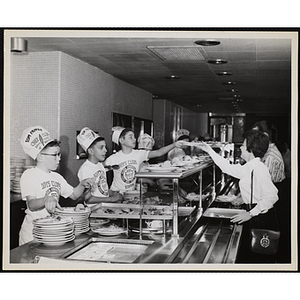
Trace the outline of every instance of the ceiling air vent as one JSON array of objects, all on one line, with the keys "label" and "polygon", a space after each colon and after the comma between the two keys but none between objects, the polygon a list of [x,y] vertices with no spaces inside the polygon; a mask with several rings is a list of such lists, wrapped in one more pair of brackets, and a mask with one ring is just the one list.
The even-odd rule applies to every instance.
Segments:
[{"label": "ceiling air vent", "polygon": [[204,61],[205,59],[199,47],[187,46],[147,46],[146,48],[148,49],[157,56],[164,61]]}]

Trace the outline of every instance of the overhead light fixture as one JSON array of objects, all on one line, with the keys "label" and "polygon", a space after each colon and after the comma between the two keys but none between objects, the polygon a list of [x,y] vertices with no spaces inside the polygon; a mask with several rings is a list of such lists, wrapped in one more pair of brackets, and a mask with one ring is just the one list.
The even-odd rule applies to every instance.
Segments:
[{"label": "overhead light fixture", "polygon": [[164,78],[171,80],[175,80],[180,79],[180,76],[174,75],[170,75],[172,76],[167,76]]},{"label": "overhead light fixture", "polygon": [[235,94],[234,97],[236,98],[240,98],[242,96],[240,95]]},{"label": "overhead light fixture", "polygon": [[232,74],[232,72],[222,71],[224,72],[217,72],[216,74],[220,76],[231,76]]},{"label": "overhead light fixture", "polygon": [[215,46],[220,44],[220,41],[214,40],[206,39],[204,40],[198,40],[194,42],[196,44],[202,46]]},{"label": "overhead light fixture", "polygon": [[211,59],[207,61],[209,63],[219,65],[220,64],[224,64],[228,62],[229,61],[227,61],[223,59]]},{"label": "overhead light fixture", "polygon": [[27,51],[27,40],[21,38],[17,38],[13,37],[12,39],[11,37],[11,52],[18,53],[28,52]]},{"label": "overhead light fixture", "polygon": [[226,91],[229,92],[239,92],[239,90],[233,89],[233,88],[229,90]]},{"label": "overhead light fixture", "polygon": [[226,82],[221,83],[224,85],[236,85],[236,82],[230,81]]}]

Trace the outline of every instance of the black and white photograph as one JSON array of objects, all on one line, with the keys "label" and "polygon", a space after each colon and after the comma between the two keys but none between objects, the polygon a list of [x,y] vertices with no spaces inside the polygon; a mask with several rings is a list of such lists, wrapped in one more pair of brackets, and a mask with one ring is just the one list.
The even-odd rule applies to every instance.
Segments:
[{"label": "black and white photograph", "polygon": [[240,29],[223,30],[137,29],[50,29],[4,29],[4,135],[3,270],[12,271],[275,271],[294,271],[298,270],[298,40],[298,30]]}]

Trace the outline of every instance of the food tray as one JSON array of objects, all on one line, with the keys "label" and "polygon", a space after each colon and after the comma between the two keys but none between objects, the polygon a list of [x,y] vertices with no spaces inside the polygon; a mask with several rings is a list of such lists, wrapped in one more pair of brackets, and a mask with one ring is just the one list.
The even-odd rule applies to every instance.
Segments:
[{"label": "food tray", "polygon": [[204,217],[217,218],[232,218],[233,216],[242,212],[245,212],[245,210],[237,209],[218,208],[217,208],[208,208],[203,214]]},{"label": "food tray", "polygon": [[64,254],[62,258],[73,261],[81,261],[100,262],[123,263],[132,263],[147,251],[148,247],[152,245],[154,241],[140,241],[119,239],[114,241],[103,238],[91,238],[77,247]]},{"label": "food tray", "polygon": [[[100,218],[133,219],[140,219],[140,205],[136,204],[107,203],[102,203],[101,207],[97,210],[91,213],[90,218]],[[172,220],[173,216],[173,205],[168,206],[160,205],[143,205],[143,212],[142,219],[157,219]],[[178,207],[178,216],[189,216],[196,207]]]}]

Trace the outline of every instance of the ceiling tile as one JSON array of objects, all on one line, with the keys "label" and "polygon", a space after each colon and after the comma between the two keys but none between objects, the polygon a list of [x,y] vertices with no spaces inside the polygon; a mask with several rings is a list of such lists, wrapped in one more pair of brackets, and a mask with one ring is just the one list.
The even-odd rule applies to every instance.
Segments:
[{"label": "ceiling tile", "polygon": [[[89,37],[88,35],[81,37],[28,37],[28,50],[33,52],[38,51],[60,51],[82,60],[122,80],[163,98],[177,103],[194,111],[207,112],[222,111],[220,110],[235,112],[235,108],[226,100],[221,101],[217,98],[230,98],[231,93],[226,90],[233,88],[238,89],[243,101],[240,105],[243,112],[259,113],[269,111],[281,113],[289,113],[291,94],[291,40],[282,37],[278,38],[264,38],[258,34],[256,38],[241,37],[227,32],[226,37],[220,34],[218,39],[212,31],[212,39],[221,41],[219,45],[208,47],[196,45],[195,41],[202,38],[200,32],[198,38],[177,38],[173,31],[161,37],[153,35],[149,37],[144,33],[145,38],[131,37]],[[156,54],[150,51],[149,48],[169,50],[162,55],[168,55],[167,59],[163,60]],[[208,64],[207,59],[225,59],[229,63],[221,65]],[[219,76],[215,74],[221,71],[232,71],[232,76]],[[164,78],[171,75],[181,76],[179,81],[171,81]],[[235,81],[236,85],[223,85],[228,81]],[[141,37],[144,32],[139,32]]]}]

